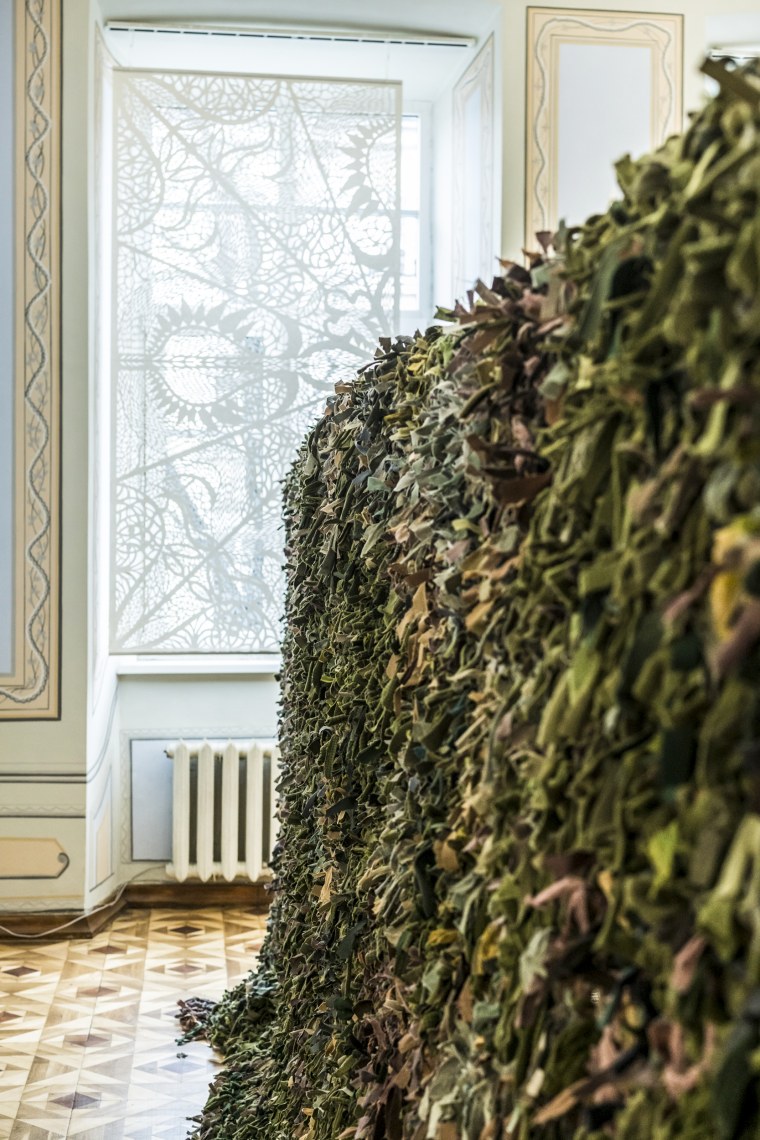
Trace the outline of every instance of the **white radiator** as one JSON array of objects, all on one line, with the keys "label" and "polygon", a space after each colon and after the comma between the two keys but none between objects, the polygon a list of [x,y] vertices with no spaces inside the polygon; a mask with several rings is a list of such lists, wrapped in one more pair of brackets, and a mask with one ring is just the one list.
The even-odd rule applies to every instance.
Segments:
[{"label": "white radiator", "polygon": [[179,741],[166,750],[173,762],[173,829],[172,860],[166,871],[180,882],[195,877],[205,882],[215,876],[231,881],[241,876],[257,882],[268,868],[277,832],[275,787],[279,754],[276,744],[272,740],[234,741]]}]

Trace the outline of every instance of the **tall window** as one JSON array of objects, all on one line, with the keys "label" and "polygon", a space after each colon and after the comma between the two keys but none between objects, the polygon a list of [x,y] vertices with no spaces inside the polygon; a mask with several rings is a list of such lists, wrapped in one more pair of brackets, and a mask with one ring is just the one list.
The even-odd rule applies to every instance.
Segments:
[{"label": "tall window", "polygon": [[[419,307],[419,194],[409,173],[399,179],[400,88],[395,84],[127,71],[114,72],[113,396],[113,487],[111,651],[119,653],[264,652],[278,649],[281,581],[280,479],[338,376],[351,374],[396,323],[400,299],[406,310]],[[402,128],[413,149],[417,121],[410,118]],[[406,241],[399,299],[399,233]]]}]

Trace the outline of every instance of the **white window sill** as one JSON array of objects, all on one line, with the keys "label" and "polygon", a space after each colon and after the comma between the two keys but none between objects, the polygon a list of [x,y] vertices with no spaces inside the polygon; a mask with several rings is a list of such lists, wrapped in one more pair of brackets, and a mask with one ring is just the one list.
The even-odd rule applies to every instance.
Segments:
[{"label": "white window sill", "polygon": [[112,655],[110,659],[118,676],[136,675],[141,676],[269,676],[280,671],[281,665],[281,655],[277,653],[235,655],[231,654],[163,655]]}]

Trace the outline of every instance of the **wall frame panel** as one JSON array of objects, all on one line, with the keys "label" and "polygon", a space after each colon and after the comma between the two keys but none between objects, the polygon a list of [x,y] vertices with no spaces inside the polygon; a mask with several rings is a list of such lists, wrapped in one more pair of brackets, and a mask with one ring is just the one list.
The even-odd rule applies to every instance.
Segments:
[{"label": "wall frame panel", "polygon": [[[563,171],[577,181],[588,181],[588,209],[571,207],[568,212],[584,214],[602,205],[603,188],[593,184],[596,173],[609,171],[613,162],[629,149],[654,149],[683,126],[683,16],[678,14],[595,10],[579,8],[527,7],[525,247],[536,249],[535,233],[555,230],[568,210],[566,203],[583,199],[583,187],[576,185],[576,194],[565,192],[566,204],[560,200]],[[586,216],[567,216],[568,225],[582,224]]]},{"label": "wall frame panel", "polygon": [[11,486],[1,488],[13,503],[12,534],[13,548],[10,598],[4,596],[12,650],[0,678],[0,720],[57,719],[60,715],[60,163],[61,0],[13,0],[8,8],[14,22],[13,130],[2,137],[9,152],[2,157],[14,169],[14,197],[0,207],[10,212],[13,225],[13,342],[12,383],[0,389],[12,395],[13,439]]}]

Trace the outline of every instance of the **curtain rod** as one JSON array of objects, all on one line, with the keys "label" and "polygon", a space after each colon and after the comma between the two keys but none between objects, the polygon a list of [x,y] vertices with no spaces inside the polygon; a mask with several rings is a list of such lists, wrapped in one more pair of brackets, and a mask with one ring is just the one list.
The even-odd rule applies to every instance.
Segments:
[{"label": "curtain rod", "polygon": [[119,20],[106,21],[106,30],[113,32],[134,32],[152,34],[168,34],[222,36],[245,38],[376,44],[410,46],[441,47],[461,49],[472,48],[478,43],[475,36],[458,36],[417,30],[319,25],[279,25],[275,27],[228,22],[157,20],[148,22]]}]

